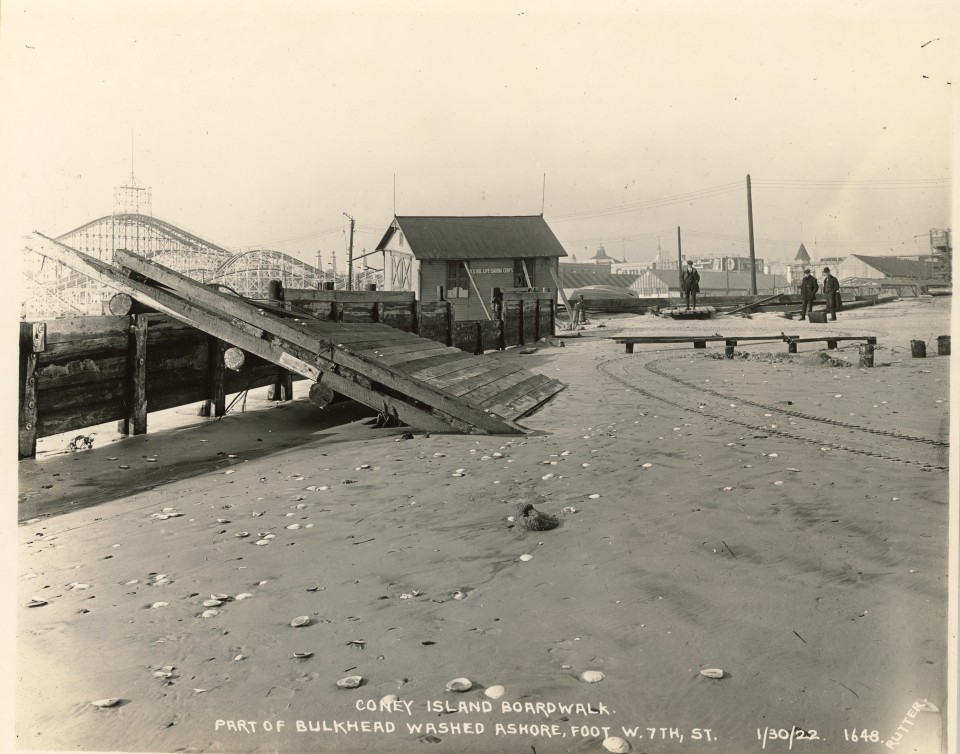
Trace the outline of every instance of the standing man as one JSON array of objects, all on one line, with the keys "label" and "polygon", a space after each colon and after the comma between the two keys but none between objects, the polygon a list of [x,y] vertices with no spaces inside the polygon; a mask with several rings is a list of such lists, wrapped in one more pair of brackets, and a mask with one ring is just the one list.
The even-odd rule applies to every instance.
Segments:
[{"label": "standing man", "polygon": [[819,291],[819,283],[812,274],[810,269],[805,269],[800,288],[802,303],[802,311],[800,319],[805,320],[808,312],[812,312],[816,293]]},{"label": "standing man", "polygon": [[699,285],[700,277],[698,272],[693,266],[693,260],[687,260],[687,265],[681,273],[681,292],[685,294],[686,298],[686,310],[691,310],[691,296],[694,310],[696,307],[696,297],[699,290]]},{"label": "standing man", "polygon": [[830,316],[830,320],[835,321],[837,318],[836,314],[840,297],[839,292],[840,287],[837,278],[832,275],[829,268],[825,267],[823,271],[825,275],[823,283],[823,290],[826,302],[826,309]]}]

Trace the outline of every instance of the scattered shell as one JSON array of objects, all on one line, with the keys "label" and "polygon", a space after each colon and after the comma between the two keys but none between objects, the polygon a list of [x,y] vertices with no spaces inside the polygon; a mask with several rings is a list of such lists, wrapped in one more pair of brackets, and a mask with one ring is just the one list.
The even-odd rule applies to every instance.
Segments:
[{"label": "scattered shell", "polygon": [[549,473],[547,474],[542,476],[541,479],[545,481],[550,479],[553,478],[554,474],[553,473]]},{"label": "scattered shell", "polygon": [[644,463],[643,465],[642,463],[642,468],[646,469],[649,468],[650,468],[654,465],[651,463]]},{"label": "scattered shell", "polygon": [[709,669],[704,669],[700,671],[700,674],[708,678],[719,679],[723,677],[724,673],[723,669],[715,668]]},{"label": "scattered shell", "polygon": [[251,593],[243,593],[236,595],[234,599],[237,601],[240,601],[249,598],[253,596]]},{"label": "scattered shell", "polygon": [[464,692],[470,690],[473,685],[469,679],[462,677],[451,680],[447,683],[445,687],[447,691],[460,692]]},{"label": "scattered shell", "polygon": [[235,470],[231,470],[233,469],[224,471],[224,474],[227,475],[234,474],[235,472]]},{"label": "scattered shell", "polygon": [[241,653],[241,654],[236,655],[233,659],[235,661],[241,661],[245,659],[246,659],[246,655],[245,655]]},{"label": "scattered shell", "polygon": [[602,743],[605,749],[615,754],[625,754],[630,751],[631,745],[624,739],[616,736],[612,736],[604,739]]},{"label": "scattered shell", "polygon": [[302,527],[299,523],[293,523],[295,524],[288,525],[285,529],[292,530],[296,530]]},{"label": "scattered shell", "polygon": [[571,506],[565,506],[562,510],[562,512],[567,513],[575,513],[577,509],[575,507]]},{"label": "scattered shell", "polygon": [[580,680],[587,683],[596,683],[600,681],[605,677],[603,673],[599,671],[589,670],[580,674]]},{"label": "scattered shell", "polygon": [[731,486],[725,486],[727,487],[723,487],[723,491],[732,491],[734,488]]},{"label": "scattered shell", "polygon": [[354,676],[349,676],[341,679],[336,682],[336,686],[339,688],[348,689],[356,688],[360,686],[363,680],[363,676],[356,675]]},{"label": "scattered shell", "polygon": [[210,618],[219,615],[219,610],[212,608],[205,611],[201,614],[201,618]]},{"label": "scattered shell", "polygon": [[290,623],[290,627],[302,627],[308,625],[310,622],[310,618],[307,616],[300,616],[293,619]]},{"label": "scattered shell", "polygon": [[533,556],[529,554],[524,554],[520,556],[519,555],[519,560],[523,562],[527,562],[533,559]]},{"label": "scattered shell", "polygon": [[395,694],[388,694],[381,698],[380,703],[393,706],[400,698]]},{"label": "scattered shell", "polygon": [[313,652],[296,652],[293,654],[293,658],[298,659],[307,659],[313,656]]},{"label": "scattered shell", "polygon": [[466,593],[465,593],[461,591],[455,591],[452,596],[454,600],[462,600],[466,598],[467,597]]},{"label": "scattered shell", "polygon": [[167,679],[172,677],[173,673],[169,671],[162,670],[158,670],[153,672],[153,677],[158,678]]},{"label": "scattered shell", "polygon": [[505,695],[505,690],[504,686],[500,685],[495,685],[487,688],[484,692],[485,696],[491,699],[495,700],[500,698]]},{"label": "scattered shell", "polygon": [[933,703],[928,700],[924,699],[919,708],[922,712],[931,713],[939,713],[940,711],[938,707]]},{"label": "scattered shell", "polygon": [[784,482],[779,480],[774,482],[774,485],[781,486],[785,483]]},{"label": "scattered shell", "polygon": [[168,602],[164,602],[160,601],[152,604],[150,608],[154,609],[168,606],[170,604]]},{"label": "scattered shell", "polygon": [[123,699],[119,698],[108,698],[89,702],[93,705],[99,708],[107,708],[112,707],[118,704]]},{"label": "scattered shell", "polygon": [[440,458],[445,457],[446,454],[438,452],[436,453],[434,453],[433,457],[436,458]]},{"label": "scattered shell", "polygon": [[235,537],[240,538],[245,538],[250,536],[250,533],[245,531],[240,531],[235,534]]},{"label": "scattered shell", "polygon": [[223,604],[221,600],[215,599],[210,599],[202,601],[203,607],[217,607]]},{"label": "scattered shell", "polygon": [[262,546],[270,544],[271,539],[267,539],[265,538],[254,542],[254,544],[258,546]]},{"label": "scattered shell", "polygon": [[768,459],[769,458],[775,458],[779,457],[779,454],[777,453],[771,453],[767,454]]},{"label": "scattered shell", "polygon": [[27,604],[27,608],[32,608],[44,606],[48,604],[48,602],[44,600],[36,598],[32,598]]}]

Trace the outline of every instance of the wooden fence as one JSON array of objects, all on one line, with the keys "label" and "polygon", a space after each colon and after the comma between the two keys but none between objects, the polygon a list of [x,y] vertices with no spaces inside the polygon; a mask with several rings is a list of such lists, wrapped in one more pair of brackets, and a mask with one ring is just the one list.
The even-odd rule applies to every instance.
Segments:
[{"label": "wooden fence", "polygon": [[[225,395],[272,384],[278,398],[290,399],[294,374],[249,353],[240,372],[225,368],[223,354],[230,345],[160,313],[139,313],[120,316],[89,316],[20,323],[18,449],[19,458],[35,457],[37,439],[117,420],[121,434],[145,434],[148,413],[200,401],[207,415],[222,416],[225,412]],[[450,302],[423,303],[415,300],[411,292],[286,290],[286,306],[304,308],[319,316],[346,322],[379,322],[474,353],[530,343],[553,334],[554,305],[548,294],[528,291],[505,292],[499,319],[457,322]]]}]

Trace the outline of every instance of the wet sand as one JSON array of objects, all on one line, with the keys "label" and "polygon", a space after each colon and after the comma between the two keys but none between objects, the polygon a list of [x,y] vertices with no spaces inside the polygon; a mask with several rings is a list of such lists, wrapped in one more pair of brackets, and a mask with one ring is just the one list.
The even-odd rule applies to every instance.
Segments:
[{"label": "wet sand", "polygon": [[[926,299],[842,313],[839,323],[812,326],[769,314],[679,324],[648,316],[599,319],[562,347],[541,347],[534,355],[498,354],[566,382],[569,387],[523,423],[532,433],[522,437],[442,436],[372,428],[363,416],[337,425],[303,400],[200,423],[141,436],[70,454],[50,452],[20,464],[17,621],[17,744],[20,749],[217,752],[340,751],[601,752],[606,735],[626,738],[634,751],[787,751],[778,731],[793,731],[793,745],[823,752],[867,750],[849,736],[901,741],[899,751],[944,751],[946,695],[948,482],[945,442],[949,412],[949,359],[936,356],[936,336],[948,333],[950,299]],[[876,368],[859,369],[854,345],[828,352],[853,366],[820,364],[821,344],[803,344],[791,359],[783,343],[743,344],[751,358],[716,359],[724,348],[640,347],[630,356],[606,337],[667,332],[776,333],[877,334]],[[561,519],[553,531],[519,532],[509,521],[522,501]],[[929,359],[911,359],[909,340],[927,339]],[[444,685],[461,676],[474,682],[469,692],[447,692]],[[362,675],[360,688],[339,689],[337,680]],[[579,679],[589,669],[605,674],[597,684]],[[109,697],[122,701],[104,710],[89,704]],[[502,684],[503,697],[492,701],[483,690]],[[699,674],[708,667],[725,671],[721,680]]]}]

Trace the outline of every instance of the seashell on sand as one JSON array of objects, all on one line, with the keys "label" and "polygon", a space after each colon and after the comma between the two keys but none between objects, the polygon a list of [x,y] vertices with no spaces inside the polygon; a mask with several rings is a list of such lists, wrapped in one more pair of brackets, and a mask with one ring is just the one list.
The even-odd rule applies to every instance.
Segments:
[{"label": "seashell on sand", "polygon": [[523,555],[519,556],[519,560],[523,562],[528,562],[532,560],[533,556],[529,554],[521,554]]},{"label": "seashell on sand", "polygon": [[201,615],[202,618],[210,618],[219,615],[219,611],[214,608],[210,608],[212,609],[205,610]]},{"label": "seashell on sand", "polygon": [[381,698],[380,701],[381,704],[390,705],[394,705],[399,699],[398,695],[394,694],[388,694]]},{"label": "seashell on sand", "polygon": [[724,675],[724,670],[717,668],[711,668],[707,669],[701,669],[700,674],[708,678],[715,679],[721,679]]},{"label": "seashell on sand", "polygon": [[32,598],[27,604],[27,608],[32,608],[44,606],[48,604],[48,602],[44,600],[36,598]]},{"label": "seashell on sand", "polygon": [[290,627],[300,627],[307,626],[310,622],[310,618],[307,616],[300,616],[293,619],[290,623]]},{"label": "seashell on sand", "polygon": [[169,604],[168,602],[164,602],[160,601],[152,604],[150,608],[155,609],[168,606]]},{"label": "seashell on sand", "polygon": [[470,690],[473,685],[469,679],[462,677],[451,680],[447,683],[445,687],[447,691],[460,692],[464,692]]},{"label": "seashell on sand", "polygon": [[350,689],[359,687],[363,681],[363,677],[358,675],[353,676],[349,676],[341,679],[336,682],[336,687],[344,689]]},{"label": "seashell on sand", "polygon": [[603,745],[606,750],[615,754],[625,754],[630,751],[630,744],[625,739],[614,736],[604,738]]},{"label": "seashell on sand", "polygon": [[605,677],[602,672],[593,670],[587,670],[579,675],[580,680],[587,683],[596,683],[600,681]]},{"label": "seashell on sand", "polygon": [[500,685],[495,685],[487,688],[484,692],[485,696],[489,698],[494,700],[499,699],[504,696],[505,692],[504,686]]},{"label": "seashell on sand", "polygon": [[241,601],[245,599],[249,598],[253,596],[251,593],[242,593],[237,595],[236,594],[235,600],[237,601]]},{"label": "seashell on sand", "polygon": [[296,652],[293,654],[293,658],[298,659],[307,659],[313,656],[313,652]]},{"label": "seashell on sand", "polygon": [[221,600],[213,599],[203,600],[203,607],[217,607],[223,604]]},{"label": "seashell on sand", "polygon": [[123,699],[119,698],[108,698],[89,702],[93,705],[101,709],[116,706]]}]

